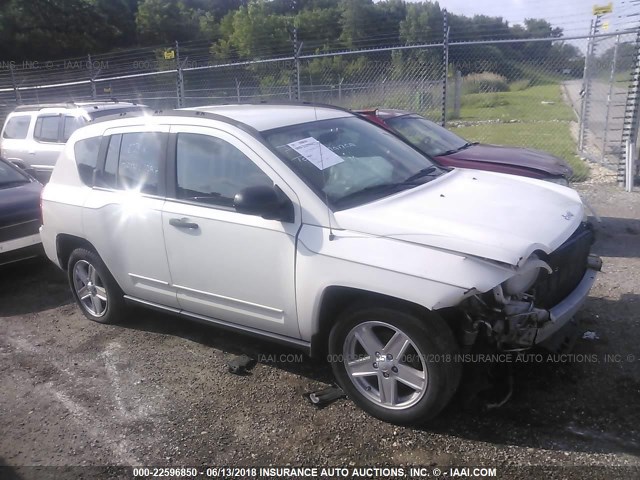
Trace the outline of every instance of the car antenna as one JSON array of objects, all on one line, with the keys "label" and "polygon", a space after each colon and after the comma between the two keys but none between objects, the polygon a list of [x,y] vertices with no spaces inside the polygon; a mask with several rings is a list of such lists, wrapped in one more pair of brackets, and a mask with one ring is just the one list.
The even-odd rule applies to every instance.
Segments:
[{"label": "car antenna", "polygon": [[[323,188],[325,199],[325,203],[327,208],[327,212],[329,227],[329,241],[332,241],[336,239],[336,237],[333,232],[332,225],[331,217],[331,213],[329,205],[328,195],[325,188]],[[318,142],[318,147],[320,158],[320,163],[322,171],[323,177],[326,182],[325,171],[323,161],[322,150],[320,141],[316,139],[317,144]],[[316,123],[318,121],[317,108],[316,106],[313,106]]]}]

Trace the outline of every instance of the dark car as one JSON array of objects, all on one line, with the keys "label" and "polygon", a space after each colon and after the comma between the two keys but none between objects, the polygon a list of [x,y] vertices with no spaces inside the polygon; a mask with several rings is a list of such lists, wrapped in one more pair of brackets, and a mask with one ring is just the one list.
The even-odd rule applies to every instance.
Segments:
[{"label": "dark car", "polygon": [[40,207],[40,194],[43,186],[32,177],[8,161],[0,158],[0,265],[6,264],[42,255],[43,251],[39,233],[39,228],[41,224]]},{"label": "dark car", "polygon": [[571,167],[562,159],[545,152],[526,148],[483,144],[475,142],[469,142],[450,131],[419,115],[401,110],[378,109],[356,111],[360,115],[400,135],[421,151],[433,158],[440,164],[444,166],[493,171],[552,181],[564,185],[568,185],[568,180],[573,174]]}]

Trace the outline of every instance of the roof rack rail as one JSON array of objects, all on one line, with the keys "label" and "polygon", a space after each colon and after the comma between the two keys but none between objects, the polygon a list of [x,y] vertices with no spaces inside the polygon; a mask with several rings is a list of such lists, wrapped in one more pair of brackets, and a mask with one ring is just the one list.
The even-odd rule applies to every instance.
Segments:
[{"label": "roof rack rail", "polygon": [[41,110],[47,108],[77,108],[77,105],[73,102],[67,102],[65,103],[60,103],[38,104],[30,104],[17,106],[14,110],[15,112],[24,111]]},{"label": "roof rack rail", "polygon": [[[223,122],[237,127],[244,130],[253,135],[260,133],[249,125],[225,116],[209,112],[205,112],[196,110],[160,109],[156,109],[151,112],[151,116],[155,117],[172,116],[191,118],[206,118]],[[142,117],[149,114],[146,112],[136,111],[134,112],[123,112],[119,114],[109,115],[95,119],[90,123],[99,123],[118,119]]]},{"label": "roof rack rail", "polygon": [[255,100],[257,101],[228,102],[211,104],[192,107],[187,107],[190,109],[201,107],[208,107],[234,105],[268,105],[299,106],[311,106],[334,109],[351,113],[353,112],[351,110],[344,107],[318,102],[299,100]]},{"label": "roof rack rail", "polygon": [[112,114],[108,115],[104,115],[94,119],[90,123],[92,124],[119,119],[126,118],[135,118],[145,116],[149,113],[142,110],[133,110],[131,111],[126,111]]},{"label": "roof rack rail", "polygon": [[[223,122],[237,127],[244,130],[253,135],[259,134],[258,130],[245,123],[217,113],[197,110],[198,107],[189,107],[189,109],[176,109],[172,108],[166,109],[152,109],[151,116],[155,117],[172,116],[190,118],[206,118]],[[275,102],[260,101],[256,102],[237,102],[221,104],[206,105],[201,107],[233,105],[261,105],[259,104],[298,106],[313,106],[325,108],[329,108],[353,114],[351,110],[333,105],[302,101],[279,101]],[[125,118],[133,118],[148,115],[148,113],[136,111],[137,112],[123,112],[119,114],[107,115],[93,120],[92,123],[98,123]]]}]

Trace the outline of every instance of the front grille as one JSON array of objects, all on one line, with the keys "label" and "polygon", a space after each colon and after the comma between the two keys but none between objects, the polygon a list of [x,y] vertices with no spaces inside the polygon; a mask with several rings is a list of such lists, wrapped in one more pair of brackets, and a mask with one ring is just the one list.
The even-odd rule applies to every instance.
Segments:
[{"label": "front grille", "polygon": [[542,271],[534,287],[535,305],[540,308],[549,309],[562,301],[575,289],[582,279],[587,269],[587,259],[594,240],[594,235],[591,225],[587,223],[582,223],[570,238],[544,260],[549,264],[554,273],[550,274],[545,270]]}]

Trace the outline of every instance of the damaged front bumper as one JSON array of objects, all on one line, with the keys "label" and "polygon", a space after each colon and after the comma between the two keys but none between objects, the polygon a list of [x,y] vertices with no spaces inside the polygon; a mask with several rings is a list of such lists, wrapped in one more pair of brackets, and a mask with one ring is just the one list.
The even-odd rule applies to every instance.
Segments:
[{"label": "damaged front bumper", "polygon": [[[589,254],[587,258],[587,264],[582,277],[575,287],[561,301],[549,308],[542,308],[536,305],[536,300],[534,296],[525,295],[517,299],[504,294],[502,286],[498,286],[493,289],[490,303],[476,297],[478,301],[471,311],[467,310],[468,318],[473,325],[472,343],[474,341],[482,324],[488,337],[494,341],[499,350],[525,349],[544,342],[549,343],[550,339],[571,321],[576,313],[583,305],[595,281],[596,277],[602,266],[602,261],[597,255]],[[467,334],[472,333],[465,329]]]},{"label": "damaged front bumper", "polygon": [[597,274],[601,270],[602,262],[599,257],[593,255],[589,257],[590,266],[587,269],[583,278],[573,292],[561,302],[549,310],[549,320],[537,329],[536,339],[536,343],[540,343],[547,340],[572,319],[575,314],[583,305],[595,281]]},{"label": "damaged front bumper", "polygon": [[[535,298],[528,301],[516,300],[506,300],[502,297],[505,318],[503,334],[500,343],[518,347],[529,347],[546,341],[565,326],[574,316],[584,303],[595,281],[597,274],[601,269],[602,263],[600,257],[590,254],[587,259],[587,267],[581,280],[578,284],[564,299],[549,309],[535,308]],[[499,292],[496,298],[500,298]]]}]

